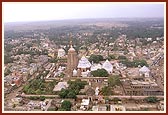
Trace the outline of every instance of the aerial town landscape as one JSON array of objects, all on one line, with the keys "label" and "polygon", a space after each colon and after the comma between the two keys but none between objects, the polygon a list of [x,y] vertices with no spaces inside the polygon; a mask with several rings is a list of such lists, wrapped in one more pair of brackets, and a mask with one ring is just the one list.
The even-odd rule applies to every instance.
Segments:
[{"label": "aerial town landscape", "polygon": [[164,85],[165,81],[165,66],[164,43],[165,39],[164,32],[164,18],[97,18],[95,19],[76,19],[52,21],[26,22],[10,22],[4,24],[4,65],[3,69],[4,73],[3,80],[3,92],[4,99],[2,104],[4,107],[4,111],[53,111],[57,112],[62,111],[77,111],[81,112],[90,111],[104,111],[108,112],[129,111],[165,111],[165,91]]}]

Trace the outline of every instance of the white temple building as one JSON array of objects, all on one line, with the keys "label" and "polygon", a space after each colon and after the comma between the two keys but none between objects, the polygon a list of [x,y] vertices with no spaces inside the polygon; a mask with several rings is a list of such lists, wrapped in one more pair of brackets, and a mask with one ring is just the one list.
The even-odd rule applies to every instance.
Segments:
[{"label": "white temple building", "polygon": [[80,69],[81,73],[82,78],[83,77],[87,77],[90,73],[91,64],[86,57],[83,56],[79,61],[78,64],[77,68]]},{"label": "white temple building", "polygon": [[58,56],[56,57],[60,58],[64,56],[65,56],[65,50],[61,48],[61,49],[58,50]]},{"label": "white temple building", "polygon": [[113,67],[111,63],[107,60],[103,63],[102,68],[105,69],[110,75],[112,73],[113,69]]},{"label": "white temple building", "polygon": [[91,64],[88,60],[88,59],[83,56],[79,61],[77,68],[83,69],[83,71],[86,71],[87,68],[87,70],[90,69],[91,65]]},{"label": "white temple building", "polygon": [[145,77],[149,77],[149,75],[150,71],[148,67],[144,66],[143,67],[139,69],[140,76],[144,75]]}]

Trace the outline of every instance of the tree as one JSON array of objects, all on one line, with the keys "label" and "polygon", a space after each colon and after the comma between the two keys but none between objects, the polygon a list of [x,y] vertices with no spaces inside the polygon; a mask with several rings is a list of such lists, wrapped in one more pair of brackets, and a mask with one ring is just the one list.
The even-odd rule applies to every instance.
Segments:
[{"label": "tree", "polygon": [[98,69],[96,70],[91,72],[91,74],[95,77],[107,77],[109,75],[107,71],[104,69]]},{"label": "tree", "polygon": [[101,89],[101,93],[105,96],[108,96],[113,94],[112,89],[110,87],[106,86]]},{"label": "tree", "polygon": [[5,68],[4,76],[6,76],[10,74],[11,72],[9,68],[7,68],[6,70]]},{"label": "tree", "polygon": [[115,55],[109,55],[109,58],[112,59],[116,59]]},{"label": "tree", "polygon": [[134,60],[133,62],[135,67],[138,67],[140,64],[141,67],[146,66],[148,67],[149,66],[145,60]]},{"label": "tree", "polygon": [[158,98],[156,97],[149,97],[145,98],[145,101],[149,103],[154,103],[158,102]]},{"label": "tree", "polygon": [[126,60],[120,60],[120,64],[121,63],[127,66],[128,67],[138,67],[140,64],[141,68],[143,66],[147,66],[148,67],[149,66],[145,60],[136,60],[132,61]]},{"label": "tree", "polygon": [[122,100],[117,97],[115,97],[111,100],[115,103],[119,103],[117,102]]},{"label": "tree", "polygon": [[61,89],[61,91],[59,93],[60,98],[66,98],[68,93],[70,92],[66,89]]},{"label": "tree", "polygon": [[76,94],[74,90],[70,90],[68,94],[67,93],[67,98],[71,98],[76,99],[77,98]]},{"label": "tree", "polygon": [[110,76],[108,79],[108,86],[113,87],[116,85],[120,85],[121,81],[120,83],[119,75],[112,75],[114,76]]},{"label": "tree", "polygon": [[64,100],[61,105],[61,109],[68,111],[72,110],[71,109],[71,105],[72,106],[71,102],[67,100]]},{"label": "tree", "polygon": [[43,101],[44,101],[46,97],[44,96],[40,96],[40,100]]},{"label": "tree", "polygon": [[118,55],[118,60],[127,60],[126,56],[120,55],[119,57]]},{"label": "tree", "polygon": [[89,60],[90,62],[99,63],[99,62],[105,60],[102,58],[104,57],[100,55],[96,55],[92,54],[89,58]]}]

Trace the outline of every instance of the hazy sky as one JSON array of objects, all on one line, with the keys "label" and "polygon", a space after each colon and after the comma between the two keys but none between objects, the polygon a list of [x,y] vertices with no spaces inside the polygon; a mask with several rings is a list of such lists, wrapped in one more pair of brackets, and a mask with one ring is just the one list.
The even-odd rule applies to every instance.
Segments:
[{"label": "hazy sky", "polygon": [[72,19],[91,18],[107,18],[132,17],[164,17],[164,4],[162,3],[132,3],[134,4],[128,3],[120,3],[122,4],[116,3],[106,3],[108,2],[102,3],[52,3],[19,3],[15,2],[17,3],[3,3],[3,18],[4,22],[8,22],[29,21],[50,20]]}]

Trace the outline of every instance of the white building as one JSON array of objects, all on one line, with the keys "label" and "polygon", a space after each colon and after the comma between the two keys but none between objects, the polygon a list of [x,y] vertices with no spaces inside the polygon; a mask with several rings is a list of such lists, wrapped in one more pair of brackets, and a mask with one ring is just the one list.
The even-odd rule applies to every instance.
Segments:
[{"label": "white building", "polygon": [[61,49],[58,50],[58,56],[56,57],[60,58],[64,56],[65,56],[65,50],[61,48]]},{"label": "white building", "polygon": [[61,89],[66,89],[69,85],[68,86],[67,82],[59,82],[55,87],[53,90],[54,91],[61,91]]},{"label": "white building", "polygon": [[87,77],[90,73],[91,64],[86,57],[83,56],[79,61],[77,68],[81,71],[81,76],[83,77]]},{"label": "white building", "polygon": [[107,60],[103,63],[102,68],[105,69],[110,75],[112,73],[113,69],[113,67],[111,63]]},{"label": "white building", "polygon": [[83,56],[79,61],[77,68],[83,69],[83,71],[86,69],[90,69],[91,65],[91,64],[88,60],[88,59]]},{"label": "white building", "polygon": [[91,67],[91,71],[95,71],[95,70],[103,68],[102,67],[102,65],[100,64],[93,64]]},{"label": "white building", "polygon": [[148,67],[144,66],[143,67],[139,69],[140,76],[144,75],[145,77],[149,77],[149,75],[150,71]]},{"label": "white building", "polygon": [[77,70],[75,68],[73,71],[73,76],[77,76]]}]

